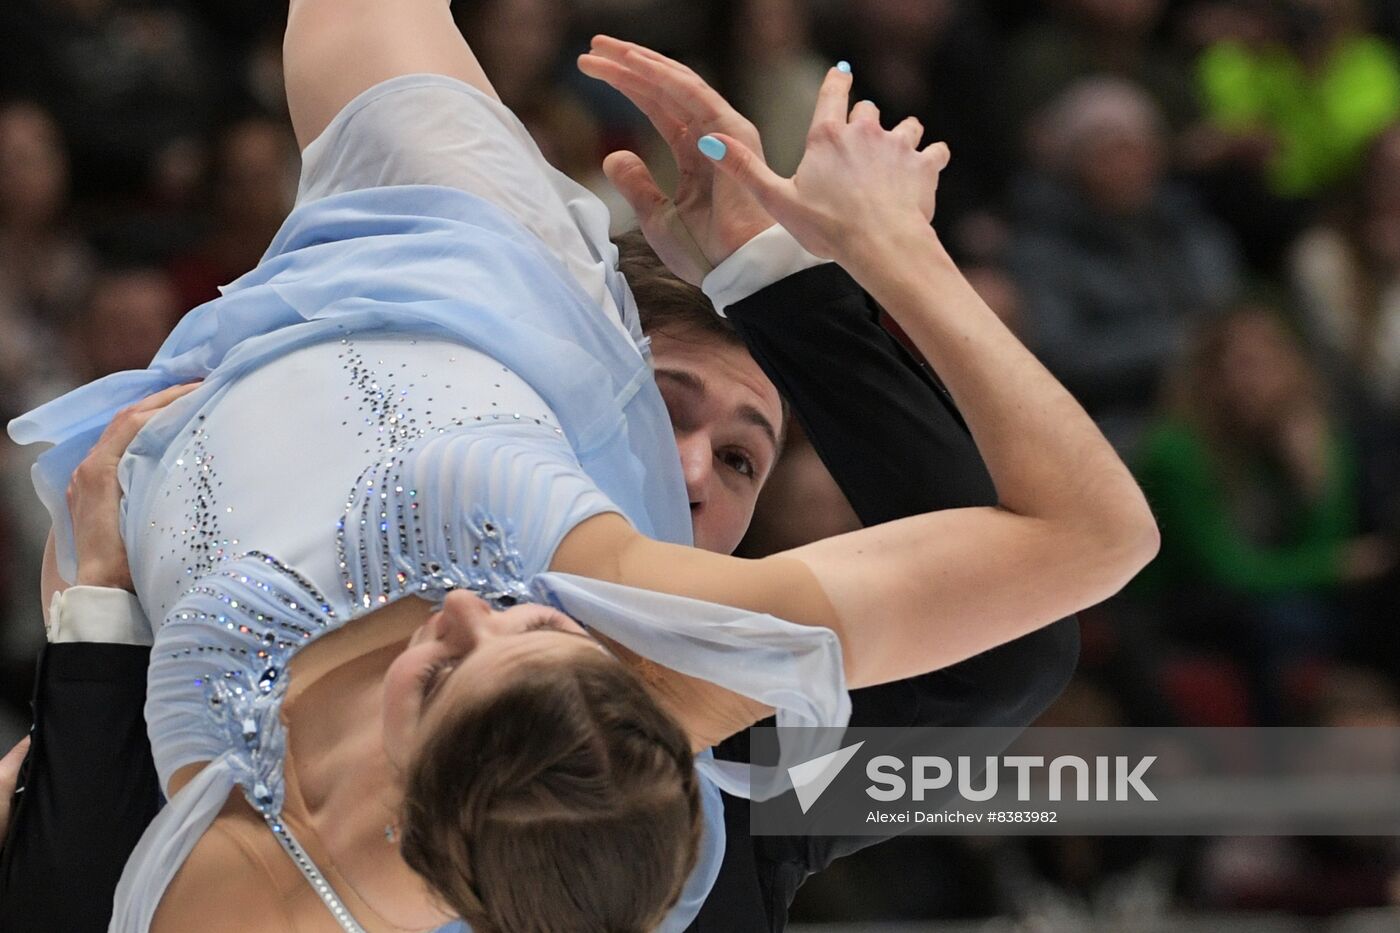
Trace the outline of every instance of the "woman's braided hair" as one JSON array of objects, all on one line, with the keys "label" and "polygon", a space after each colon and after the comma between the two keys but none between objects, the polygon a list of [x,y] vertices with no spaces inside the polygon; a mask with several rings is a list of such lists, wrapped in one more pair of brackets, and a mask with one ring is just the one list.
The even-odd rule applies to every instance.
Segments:
[{"label": "woman's braided hair", "polygon": [[493,696],[453,711],[423,746],[410,771],[403,814],[401,852],[408,864],[425,879],[450,910],[468,922],[475,933],[650,933],[674,904],[696,861],[702,822],[698,786],[687,735],[645,690],[639,678],[618,661],[601,655],[525,663]]}]

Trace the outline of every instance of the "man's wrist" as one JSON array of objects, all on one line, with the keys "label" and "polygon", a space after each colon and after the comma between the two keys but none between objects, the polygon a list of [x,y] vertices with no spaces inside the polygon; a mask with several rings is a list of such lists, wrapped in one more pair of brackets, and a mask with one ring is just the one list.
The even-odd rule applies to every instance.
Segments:
[{"label": "man's wrist", "polygon": [[827,262],[805,250],[786,229],[775,223],[752,238],[712,270],[703,280],[701,287],[719,314],[724,317],[726,309],[782,279]]},{"label": "man's wrist", "polygon": [[80,642],[150,646],[153,641],[149,623],[139,602],[134,594],[120,588],[83,585],[76,585],[54,595],[48,623],[48,640],[52,643]]}]

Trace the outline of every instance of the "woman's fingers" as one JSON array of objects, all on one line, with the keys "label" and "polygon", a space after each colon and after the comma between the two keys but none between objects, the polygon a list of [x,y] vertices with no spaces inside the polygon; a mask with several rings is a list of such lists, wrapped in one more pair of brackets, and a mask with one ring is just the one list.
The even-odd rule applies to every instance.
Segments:
[{"label": "woman's fingers", "polygon": [[951,155],[950,149],[945,142],[937,141],[926,146],[921,152],[929,158],[935,171],[941,171],[946,168],[950,161]]},{"label": "woman's fingers", "polygon": [[862,100],[853,107],[850,114],[850,123],[868,122],[880,127],[880,111],[872,101]]},{"label": "woman's fingers", "polygon": [[821,125],[842,126],[847,123],[850,91],[853,79],[850,73],[834,66],[828,72],[819,92],[811,128],[816,129]]},{"label": "woman's fingers", "polygon": [[700,151],[743,185],[775,219],[782,223],[796,201],[796,193],[791,179],[785,179],[772,172],[764,160],[741,142],[726,134],[715,133],[702,137],[698,144]]},{"label": "woman's fingers", "polygon": [[895,135],[906,140],[911,148],[918,149],[924,135],[924,125],[916,118],[910,115],[891,131]]}]

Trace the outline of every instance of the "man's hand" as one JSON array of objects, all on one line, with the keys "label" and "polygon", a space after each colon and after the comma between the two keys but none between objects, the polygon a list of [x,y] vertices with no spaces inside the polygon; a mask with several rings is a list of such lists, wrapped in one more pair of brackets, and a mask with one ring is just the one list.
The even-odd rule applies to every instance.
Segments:
[{"label": "man's hand", "polygon": [[77,560],[77,585],[112,587],[131,590],[133,586],[124,543],[120,533],[119,510],[121,491],[117,476],[117,466],[136,434],[167,405],[197,388],[198,382],[173,387],[152,395],[118,413],[74,473],[67,490],[67,502],[72,519]]},{"label": "man's hand", "polygon": [[762,151],[758,130],[688,67],[642,46],[600,35],[593,39],[591,52],[580,56],[578,65],[586,75],[605,81],[629,98],[649,119],[672,150],[680,174],[674,201],[664,195],[644,161],[630,150],[611,153],[604,162],[603,171],[634,210],[647,240],[673,274],[697,286],[708,272],[775,221],[746,188],[699,153],[695,143],[703,136],[718,132],[741,141],[761,159]]},{"label": "man's hand", "polygon": [[4,839],[8,831],[11,807],[11,800],[16,789],[20,768],[30,746],[30,737],[26,735],[0,760],[0,842]]}]

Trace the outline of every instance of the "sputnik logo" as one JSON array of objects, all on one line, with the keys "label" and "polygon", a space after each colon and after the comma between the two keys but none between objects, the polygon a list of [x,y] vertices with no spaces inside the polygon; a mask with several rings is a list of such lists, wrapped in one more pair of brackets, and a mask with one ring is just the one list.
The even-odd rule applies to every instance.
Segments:
[{"label": "sputnik logo", "polygon": [[807,813],[810,809],[866,742],[862,741],[788,768],[788,773],[803,813]]}]

